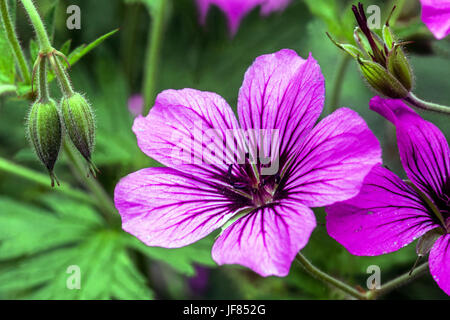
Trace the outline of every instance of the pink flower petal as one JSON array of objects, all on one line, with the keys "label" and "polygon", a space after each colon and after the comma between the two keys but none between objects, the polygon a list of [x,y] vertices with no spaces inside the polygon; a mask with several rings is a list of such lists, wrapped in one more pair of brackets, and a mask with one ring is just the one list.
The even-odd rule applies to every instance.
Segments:
[{"label": "pink flower petal", "polygon": [[450,32],[450,0],[421,0],[422,8],[422,20],[434,35],[438,39],[442,39],[447,36]]},{"label": "pink flower petal", "polygon": [[379,97],[374,97],[370,103],[371,109],[376,111],[395,124],[397,133],[397,138],[401,161],[409,179],[433,200],[444,197],[449,179],[450,175],[450,149],[447,140],[441,131],[432,123],[424,120],[419,115],[400,100],[395,100],[383,99]]},{"label": "pink flower petal", "polygon": [[223,194],[213,185],[200,179],[185,175],[172,169],[158,167],[143,169],[131,174],[122,179],[116,186],[114,199],[116,207],[122,218],[122,228],[138,238],[147,245],[174,248],[188,245],[204,237],[224,224],[237,210],[236,204]]},{"label": "pink flower petal", "polygon": [[355,112],[346,108],[341,108],[325,118],[310,132],[293,161],[292,168],[287,172],[288,178],[284,190],[290,197],[298,200],[310,207],[320,207],[352,198],[358,194],[363,183],[365,177],[375,165],[381,163],[381,151],[378,140],[370,130],[363,119]]},{"label": "pink flower petal", "polygon": [[312,210],[294,201],[285,200],[279,203],[257,209],[241,218],[225,229],[215,242],[212,252],[213,259],[220,265],[227,264],[238,264],[248,267],[262,276],[286,276],[289,272],[290,266],[296,255],[307,243],[311,233],[316,224]]},{"label": "pink flower petal", "polygon": [[232,35],[236,34],[242,19],[246,15],[251,11],[258,6],[261,6],[261,12],[263,15],[267,15],[272,12],[284,10],[287,5],[289,4],[290,0],[196,0],[200,14],[200,21],[203,25],[205,23],[207,14],[210,6],[215,5],[223,11],[228,20],[228,26]]},{"label": "pink flower petal", "polygon": [[446,234],[439,238],[431,249],[429,257],[429,263],[430,271],[434,279],[440,288],[448,295],[450,295],[450,234]]},{"label": "pink flower petal", "polygon": [[[233,135],[238,135],[239,125],[232,110],[223,98],[216,94],[192,89],[184,89],[182,90],[167,90],[158,95],[155,105],[146,118],[141,116],[135,119],[133,130],[137,137],[139,146],[144,153],[165,165],[182,171],[207,178],[225,176],[232,158],[242,147],[232,149],[228,148],[225,142],[228,130],[233,130]],[[219,150],[215,154],[213,150]]]},{"label": "pink flower petal", "polygon": [[280,155],[286,155],[292,153],[300,146],[301,142],[313,127],[323,108],[325,88],[324,78],[317,63],[311,56],[306,60],[302,59],[294,50],[285,49],[274,53],[258,57],[246,73],[239,93],[238,106],[238,111],[240,122],[243,128],[262,129],[279,129],[281,145]]},{"label": "pink flower petal", "polygon": [[332,205],[326,209],[327,215],[327,232],[351,253],[355,255],[372,256],[393,252],[402,248],[430,230],[440,226],[435,224],[429,214],[426,206],[413,189],[390,171],[380,166],[375,166],[367,176],[360,193],[352,199]]}]

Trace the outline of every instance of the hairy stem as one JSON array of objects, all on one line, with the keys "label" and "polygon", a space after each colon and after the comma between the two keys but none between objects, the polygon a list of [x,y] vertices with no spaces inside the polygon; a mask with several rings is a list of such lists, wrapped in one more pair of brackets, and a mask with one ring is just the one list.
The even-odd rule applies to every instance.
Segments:
[{"label": "hairy stem", "polygon": [[67,97],[71,97],[74,93],[73,88],[68,75],[66,71],[63,67],[57,55],[53,53],[50,57],[50,62],[57,78],[62,90],[63,94]]},{"label": "hairy stem", "polygon": [[117,222],[118,218],[117,211],[112,201],[112,200],[97,180],[88,178],[85,172],[84,162],[68,143],[67,141],[64,141],[63,146],[66,154],[70,161],[73,166],[74,171],[76,172],[76,176],[80,178],[81,182],[88,188],[99,202],[98,206],[102,211],[106,221],[113,223]]},{"label": "hairy stem", "polygon": [[156,84],[159,60],[164,30],[164,22],[167,4],[168,0],[162,0],[158,9],[153,11],[157,12],[153,16],[151,26],[146,53],[146,61],[144,79],[143,87],[144,105],[143,115],[146,116],[154,102],[156,95]]},{"label": "hairy stem", "polygon": [[21,0],[22,3],[30,19],[36,33],[37,38],[39,43],[41,53],[47,54],[53,51],[52,47],[45,28],[41,18],[36,8],[31,0]]},{"label": "hairy stem", "polygon": [[424,101],[416,96],[411,92],[410,92],[408,96],[402,99],[411,106],[414,107],[424,110],[447,114],[450,115],[450,107]]},{"label": "hairy stem", "polygon": [[16,176],[38,184],[50,190],[54,190],[74,199],[90,203],[94,203],[93,199],[87,194],[81,191],[74,189],[67,183],[62,183],[61,187],[56,188],[52,188],[49,183],[48,175],[42,174],[21,166],[0,157],[0,171],[2,171]]},{"label": "hairy stem", "polygon": [[311,275],[324,282],[330,284],[348,294],[354,298],[362,300],[366,300],[367,298],[366,294],[358,291],[352,287],[345,283],[333,277],[322,271],[316,267],[304,256],[299,252],[297,255],[296,260],[301,264],[303,268],[311,274]]},{"label": "hairy stem", "polygon": [[304,256],[299,252],[297,255],[296,260],[311,274],[318,279],[339,289],[357,299],[364,300],[373,300],[378,298],[401,286],[406,284],[416,279],[426,273],[428,269],[428,262],[423,264],[416,268],[412,272],[408,272],[386,283],[379,288],[364,292],[360,292],[349,285],[327,274],[316,267]]},{"label": "hairy stem", "polygon": [[349,63],[351,60],[351,56],[344,54],[346,55],[342,55],[342,57],[337,68],[337,72],[335,77],[334,80],[332,90],[331,97],[329,105],[329,110],[332,112],[336,110],[339,106],[342,90],[344,79]]},{"label": "hairy stem", "polygon": [[9,43],[12,49],[15,58],[18,65],[21,76],[26,85],[31,83],[29,68],[24,55],[18,40],[18,38],[13,25],[8,9],[7,0],[0,0],[0,9],[3,23]]},{"label": "hairy stem", "polygon": [[388,282],[384,285],[382,285],[380,289],[376,289],[369,291],[366,295],[367,299],[375,299],[390,292],[391,291],[412,281],[425,274],[428,270],[429,263],[427,262],[412,270],[412,272],[408,272]]},{"label": "hairy stem", "polygon": [[44,56],[39,58],[38,73],[38,97],[39,101],[43,103],[47,103],[50,99],[48,90],[47,77],[47,69],[46,65],[47,63],[46,56]]}]

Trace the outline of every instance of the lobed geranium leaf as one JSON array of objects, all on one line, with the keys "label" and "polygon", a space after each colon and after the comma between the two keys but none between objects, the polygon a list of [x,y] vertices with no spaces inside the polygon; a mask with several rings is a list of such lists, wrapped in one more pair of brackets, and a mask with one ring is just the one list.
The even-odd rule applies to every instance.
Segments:
[{"label": "lobed geranium leaf", "polygon": [[[127,245],[124,239],[129,236],[120,230],[107,228],[98,214],[89,206],[65,199],[50,196],[44,200],[45,206],[41,207],[22,204],[7,198],[0,198],[1,215],[0,213],[0,294],[8,298],[51,299],[151,299],[152,294],[143,275],[139,272],[128,254]],[[70,266],[75,266],[80,272],[80,289],[75,289],[69,286],[72,273]]]}]

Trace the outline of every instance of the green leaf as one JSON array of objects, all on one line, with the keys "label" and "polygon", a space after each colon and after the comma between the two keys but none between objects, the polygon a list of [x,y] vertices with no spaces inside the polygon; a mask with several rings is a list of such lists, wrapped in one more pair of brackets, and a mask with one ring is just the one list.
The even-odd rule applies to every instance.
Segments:
[{"label": "green leaf", "polygon": [[50,207],[55,208],[57,200],[59,202],[57,211],[52,212],[19,203],[7,198],[0,198],[0,206],[2,210],[0,217],[0,260],[8,258],[15,258],[25,255],[33,254],[42,250],[53,248],[57,246],[82,240],[84,234],[94,227],[101,225],[101,220],[95,219],[96,213],[88,207],[78,203],[72,203],[61,199],[49,198],[46,201]]},{"label": "green leaf", "polygon": [[108,38],[117,32],[120,29],[116,29],[98,38],[94,41],[87,45],[82,45],[78,47],[71,52],[68,57],[68,59],[71,65],[75,64],[78,61],[85,55],[95,48]]},{"label": "green leaf", "polygon": [[[125,240],[129,235],[120,230],[106,228],[100,216],[89,206],[68,200],[50,196],[44,200],[45,206],[39,207],[21,204],[8,198],[0,198],[0,206],[2,210],[0,217],[0,284],[0,295],[9,298],[46,299],[149,299],[153,296],[143,276],[138,270],[129,256]],[[71,265],[80,269],[80,289],[72,289],[68,285],[74,275],[70,271]]]},{"label": "green leaf", "polygon": [[72,40],[70,39],[65,42],[64,43],[61,47],[59,51],[65,55],[67,56],[69,54]]},{"label": "green leaf", "polygon": [[212,238],[207,238],[185,247],[174,249],[169,249],[158,247],[149,247],[134,237],[129,237],[127,241],[129,245],[142,253],[151,259],[162,261],[177,271],[188,276],[193,276],[195,273],[194,265],[212,266],[216,265],[211,257]]}]

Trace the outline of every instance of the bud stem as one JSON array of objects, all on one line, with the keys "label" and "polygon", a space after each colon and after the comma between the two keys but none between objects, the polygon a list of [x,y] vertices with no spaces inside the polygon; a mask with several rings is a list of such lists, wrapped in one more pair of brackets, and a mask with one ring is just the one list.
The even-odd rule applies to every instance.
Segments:
[{"label": "bud stem", "polygon": [[36,8],[31,0],[21,0],[22,3],[29,17],[34,28],[39,42],[40,48],[41,53],[48,54],[53,50],[43,23],[41,18]]},{"label": "bud stem", "polygon": [[19,43],[18,38],[11,20],[8,10],[7,0],[0,0],[0,8],[3,24],[4,25],[7,37],[20,71],[22,78],[26,84],[30,84],[31,80],[30,76],[29,67],[27,63]]},{"label": "bud stem", "polygon": [[39,58],[38,83],[38,101],[45,103],[49,101],[49,94],[48,90],[47,79],[46,56],[43,56]]},{"label": "bud stem", "polygon": [[74,95],[74,93],[73,88],[68,75],[66,71],[61,64],[56,54],[52,54],[50,57],[50,63],[51,63],[57,77],[62,89],[63,93],[66,97],[70,97]]},{"label": "bud stem", "polygon": [[450,107],[424,101],[416,96],[411,92],[403,99],[406,103],[407,103],[412,106],[423,110],[430,111],[447,114],[450,115]]}]

